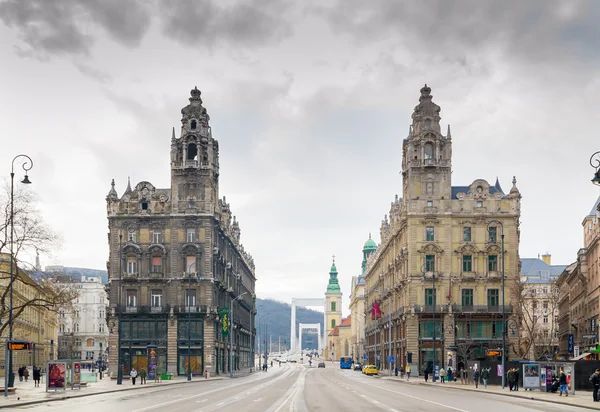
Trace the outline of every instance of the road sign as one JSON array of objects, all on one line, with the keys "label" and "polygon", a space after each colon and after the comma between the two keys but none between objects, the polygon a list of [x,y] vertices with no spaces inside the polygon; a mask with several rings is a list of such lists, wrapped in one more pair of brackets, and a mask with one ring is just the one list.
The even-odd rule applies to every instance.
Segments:
[{"label": "road sign", "polygon": [[574,346],[574,357],[578,357],[580,353],[579,354],[580,350],[579,346]]},{"label": "road sign", "polygon": [[394,361],[394,356],[388,356],[388,362],[393,363]]},{"label": "road sign", "polygon": [[568,353],[573,353],[574,351],[574,335],[572,334],[568,334]]}]

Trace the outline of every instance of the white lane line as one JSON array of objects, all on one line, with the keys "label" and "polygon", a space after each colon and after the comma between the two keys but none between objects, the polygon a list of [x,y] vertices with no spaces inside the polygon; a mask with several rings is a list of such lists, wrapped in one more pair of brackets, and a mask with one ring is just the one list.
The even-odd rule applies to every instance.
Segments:
[{"label": "white lane line", "polygon": [[390,409],[391,412],[399,412],[395,409]]},{"label": "white lane line", "polygon": [[238,398],[239,400],[239,396],[237,396],[233,398],[237,400]]},{"label": "white lane line", "polygon": [[263,399],[262,397],[254,400],[252,401],[257,402]]},{"label": "white lane line", "polygon": [[220,406],[224,404],[224,402],[223,402],[216,404],[216,406]]},{"label": "white lane line", "polygon": [[201,400],[195,401],[198,403],[204,402],[208,400],[206,399]]}]

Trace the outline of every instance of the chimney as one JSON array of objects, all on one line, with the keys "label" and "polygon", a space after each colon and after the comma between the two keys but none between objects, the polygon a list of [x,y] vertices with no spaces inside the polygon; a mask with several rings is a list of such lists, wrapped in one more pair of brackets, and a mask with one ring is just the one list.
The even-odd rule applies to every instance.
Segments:
[{"label": "chimney", "polygon": [[546,254],[542,255],[542,259],[546,264],[550,266],[551,264],[551,253],[550,255],[547,251]]}]

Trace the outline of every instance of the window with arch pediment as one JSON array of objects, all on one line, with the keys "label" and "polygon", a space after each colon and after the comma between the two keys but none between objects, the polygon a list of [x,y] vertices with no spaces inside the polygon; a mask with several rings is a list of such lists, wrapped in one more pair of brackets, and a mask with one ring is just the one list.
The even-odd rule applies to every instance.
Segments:
[{"label": "window with arch pediment", "polygon": [[433,144],[428,142],[424,146],[424,159],[433,159],[434,157],[434,151]]},{"label": "window with arch pediment", "polygon": [[187,159],[188,161],[192,161],[197,160],[198,152],[197,145],[194,143],[189,143],[187,149]]}]

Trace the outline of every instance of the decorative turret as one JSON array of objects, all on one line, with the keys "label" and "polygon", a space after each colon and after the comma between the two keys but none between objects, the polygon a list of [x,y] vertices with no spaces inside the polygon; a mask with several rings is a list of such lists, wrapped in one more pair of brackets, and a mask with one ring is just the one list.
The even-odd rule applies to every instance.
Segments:
[{"label": "decorative turret", "polygon": [[377,244],[376,243],[371,237],[371,233],[369,233],[369,237],[367,241],[365,243],[363,249],[362,271],[363,276],[366,272],[367,259],[369,255],[373,253],[377,248]]},{"label": "decorative turret", "polygon": [[518,198],[516,199],[521,199],[521,195],[519,190],[516,186],[516,178],[517,177],[513,176],[512,184],[513,184],[508,196],[509,199]]},{"label": "decorative turret", "polygon": [[117,201],[118,199],[118,195],[115,189],[115,183],[114,179],[112,179],[111,184],[111,188],[107,196],[106,200],[109,201]]},{"label": "decorative turret", "polygon": [[341,292],[340,286],[339,285],[337,276],[338,274],[337,269],[335,265],[335,258],[334,256],[332,265],[329,274],[330,274],[329,283],[327,287],[327,293],[337,293]]},{"label": "decorative turret", "polygon": [[431,88],[426,85],[420,90],[421,95],[419,99],[420,103],[416,106],[412,115],[413,123],[413,134],[419,134],[427,130],[432,130],[440,134],[440,123],[441,118],[439,115],[441,108],[432,101]]},{"label": "decorative turret", "polygon": [[127,196],[131,195],[133,191],[132,190],[130,182],[130,177],[128,177],[128,182],[127,187],[123,195],[123,196]]}]

